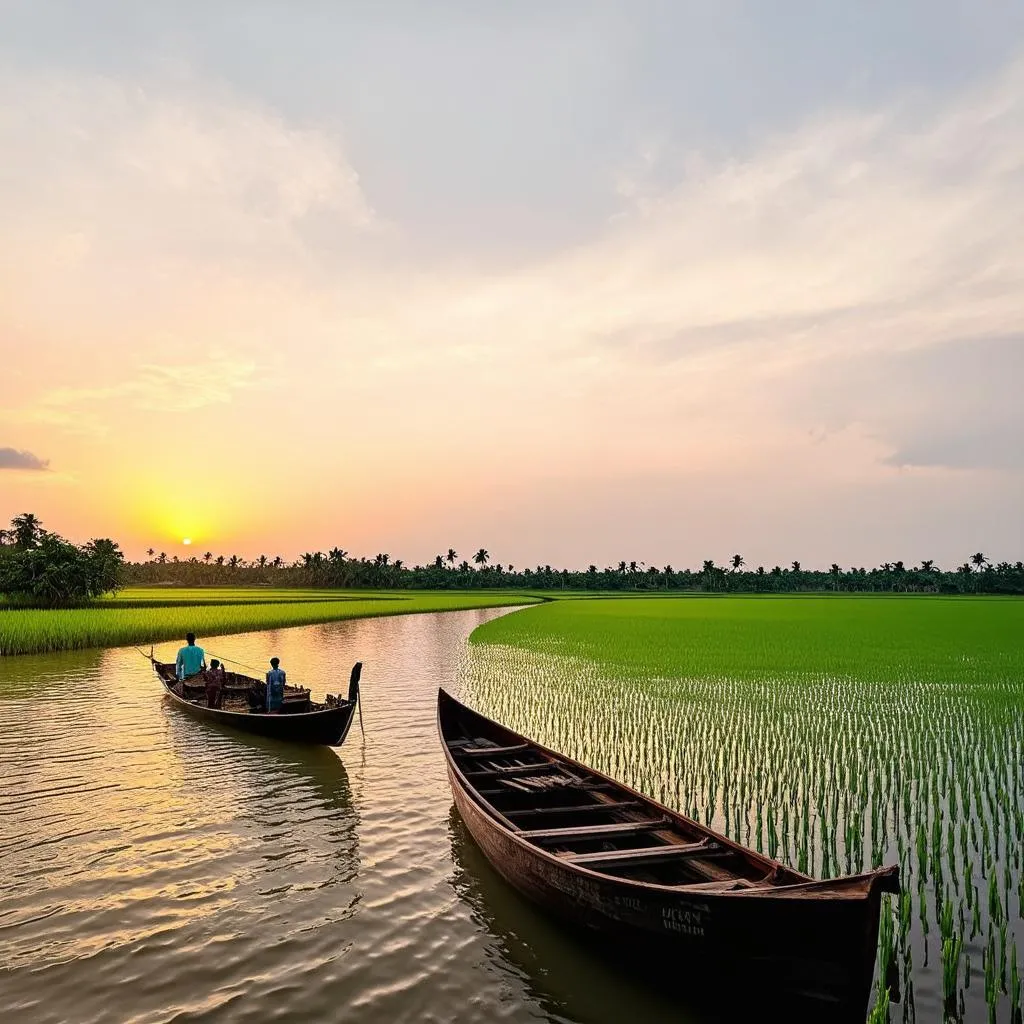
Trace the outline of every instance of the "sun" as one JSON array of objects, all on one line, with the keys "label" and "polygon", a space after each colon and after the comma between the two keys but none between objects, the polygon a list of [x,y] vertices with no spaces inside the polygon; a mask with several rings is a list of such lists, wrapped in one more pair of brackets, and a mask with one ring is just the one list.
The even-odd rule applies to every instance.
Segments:
[{"label": "sun", "polygon": [[192,544],[191,538],[186,537],[182,539],[182,543],[187,546]]}]

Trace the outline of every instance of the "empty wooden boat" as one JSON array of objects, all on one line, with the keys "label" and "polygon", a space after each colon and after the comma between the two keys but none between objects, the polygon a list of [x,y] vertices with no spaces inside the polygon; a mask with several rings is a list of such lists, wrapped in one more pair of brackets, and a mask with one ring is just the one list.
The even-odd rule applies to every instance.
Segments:
[{"label": "empty wooden boat", "polygon": [[221,707],[208,707],[205,687],[200,676],[188,681],[183,686],[176,680],[175,664],[158,662],[150,653],[149,658],[166,694],[175,705],[196,718],[218,722],[244,731],[291,742],[340,746],[348,735],[358,707],[361,662],[357,662],[351,671],[348,698],[327,694],[324,703],[313,702],[308,689],[286,685],[282,711],[267,714],[252,697],[263,692],[265,684],[259,679],[228,671],[222,693]]},{"label": "empty wooden boat", "polygon": [[824,1004],[822,1020],[863,1022],[875,963],[881,895],[900,891],[896,866],[820,882],[746,848],[594,770],[530,740],[469,709],[442,690],[438,694],[438,723],[455,803],[472,837],[501,876],[525,895],[561,917],[636,950],[646,949],[691,988],[701,983],[705,968],[763,988],[766,1000],[782,992]]}]

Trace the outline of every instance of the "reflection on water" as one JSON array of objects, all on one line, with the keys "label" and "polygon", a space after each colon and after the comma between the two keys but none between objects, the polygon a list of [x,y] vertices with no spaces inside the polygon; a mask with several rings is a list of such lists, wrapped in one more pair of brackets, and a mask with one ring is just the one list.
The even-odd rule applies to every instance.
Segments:
[{"label": "reflection on water", "polygon": [[[41,1022],[309,1019],[347,1018],[366,1022],[546,1020],[541,990],[514,967],[489,960],[490,935],[451,888],[450,799],[434,722],[437,685],[453,686],[471,629],[501,611],[491,610],[344,622],[215,639],[207,647],[219,655],[257,667],[276,653],[293,681],[310,685],[316,694],[344,691],[352,662],[362,658],[365,740],[355,728],[341,751],[288,746],[193,720],[168,704],[147,662],[131,649],[0,659],[0,760],[7,770],[0,796],[0,859],[5,877],[0,916],[0,1019]],[[156,654],[170,658],[176,645],[165,645]]]},{"label": "reflection on water", "polygon": [[[351,663],[362,659],[365,740],[355,726],[341,751],[285,745],[194,720],[168,704],[147,662],[131,649],[0,659],[0,761],[6,769],[0,796],[0,862],[4,878],[0,917],[0,1019],[31,1022],[170,1021],[356,1020],[361,1022],[537,1022],[708,1021],[736,1018],[720,1013],[684,1014],[678,996],[589,947],[521,899],[494,874],[455,818],[435,725],[436,687],[457,685],[467,666],[466,640],[473,628],[504,609],[339,622],[214,639],[209,653],[258,667],[277,654],[291,681],[311,686],[315,696],[345,690]],[[177,645],[163,645],[156,654],[169,659]]]}]

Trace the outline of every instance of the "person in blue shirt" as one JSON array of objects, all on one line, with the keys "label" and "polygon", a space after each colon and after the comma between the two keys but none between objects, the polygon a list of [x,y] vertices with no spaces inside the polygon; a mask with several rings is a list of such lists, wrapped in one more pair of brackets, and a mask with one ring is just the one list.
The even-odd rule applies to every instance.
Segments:
[{"label": "person in blue shirt", "polygon": [[206,669],[204,649],[196,645],[196,639],[194,633],[188,633],[186,637],[186,645],[178,651],[176,661],[176,678],[182,682]]},{"label": "person in blue shirt", "polygon": [[286,673],[279,668],[280,660],[275,657],[270,659],[271,671],[266,674],[266,709],[267,713],[279,711],[283,708],[284,691],[286,680]]}]

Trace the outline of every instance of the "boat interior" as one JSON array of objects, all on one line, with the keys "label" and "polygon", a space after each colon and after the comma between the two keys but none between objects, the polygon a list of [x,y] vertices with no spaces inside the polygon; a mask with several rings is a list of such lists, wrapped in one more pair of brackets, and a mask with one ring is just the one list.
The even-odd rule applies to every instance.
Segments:
[{"label": "boat interior", "polygon": [[521,838],[568,862],[618,878],[702,891],[727,892],[796,884],[807,881],[804,876],[723,843],[696,824],[664,813],[660,808],[580,766],[559,760],[528,742],[502,744],[491,737],[474,735],[448,738],[448,748],[460,770],[482,800]]},{"label": "boat interior", "polygon": [[[220,709],[228,711],[245,713],[259,710],[263,684],[258,680],[233,672],[226,672]],[[181,685],[176,678],[174,664],[156,663],[156,668],[160,677],[175,694],[190,702],[205,706],[207,702],[205,686],[201,679],[195,682],[188,681]],[[321,710],[341,702],[330,696],[326,705],[312,702],[310,690],[290,685],[285,685],[283,713],[295,714]]]}]

